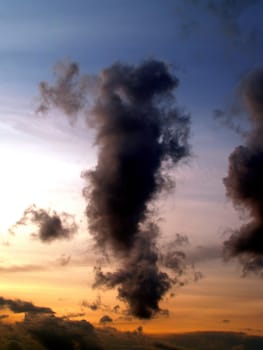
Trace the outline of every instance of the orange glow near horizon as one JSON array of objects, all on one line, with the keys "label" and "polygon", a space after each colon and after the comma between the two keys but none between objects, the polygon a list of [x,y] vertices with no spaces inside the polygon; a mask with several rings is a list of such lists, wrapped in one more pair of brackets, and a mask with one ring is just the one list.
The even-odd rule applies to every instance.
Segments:
[{"label": "orange glow near horizon", "polygon": [[[46,272],[41,272],[42,276],[39,275],[37,280],[29,274],[26,280],[19,280],[13,276],[3,276],[0,286],[3,297],[11,299],[19,299],[32,302],[38,306],[49,307],[56,312],[57,317],[63,317],[71,314],[84,313],[84,315],[73,319],[85,319],[97,327],[102,327],[99,323],[100,318],[106,314],[112,318],[113,322],[107,325],[122,331],[134,331],[141,325],[145,333],[155,334],[196,332],[197,331],[237,331],[260,335],[263,330],[260,326],[261,315],[258,310],[263,306],[263,301],[259,301],[255,291],[254,300],[246,300],[247,287],[241,283],[245,280],[229,280],[228,287],[224,292],[224,286],[219,291],[217,286],[220,285],[220,278],[216,281],[202,280],[198,283],[190,285],[178,290],[177,295],[173,298],[163,302],[161,307],[170,311],[170,316],[159,316],[150,320],[129,319],[120,313],[112,313],[112,307],[117,304],[125,308],[116,297],[116,291],[99,292],[103,301],[103,308],[95,312],[82,305],[83,300],[90,302],[95,301],[99,291],[94,291],[88,287],[89,283],[83,283],[86,268],[76,279],[72,268],[72,284],[67,273],[56,281],[55,277],[52,283],[45,279]],[[18,321],[24,318],[20,315],[11,315],[7,321]],[[259,282],[257,294],[261,293]],[[54,276],[62,273],[54,271]],[[238,289],[241,295],[235,295]]]}]

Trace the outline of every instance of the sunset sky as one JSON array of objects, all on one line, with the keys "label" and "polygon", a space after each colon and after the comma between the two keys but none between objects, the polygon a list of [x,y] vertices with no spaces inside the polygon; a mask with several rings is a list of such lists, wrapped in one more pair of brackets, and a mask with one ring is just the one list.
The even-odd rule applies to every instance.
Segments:
[{"label": "sunset sky", "polygon": [[[9,0],[0,4],[0,29],[2,33],[0,43],[0,140],[1,144],[0,205],[1,210],[0,231],[1,254],[0,258],[1,294],[2,298],[30,301],[35,305],[51,308],[57,315],[87,320],[97,327],[102,316],[107,315],[112,319],[111,325],[121,330],[133,330],[140,326],[148,333],[172,333],[204,330],[241,331],[259,335],[263,335],[263,279],[252,273],[242,278],[242,266],[236,257],[225,262],[222,255],[223,242],[248,219],[248,214],[236,210],[227,195],[223,180],[228,174],[228,157],[237,146],[244,143],[244,136],[236,128],[246,131],[249,127],[245,109],[227,122],[215,116],[215,110],[225,111],[225,115],[231,115],[231,108],[238,104],[237,87],[244,74],[262,65],[263,45],[262,15],[263,1],[150,0],[74,0],[29,0],[25,1]],[[161,312],[148,321],[127,315],[127,304],[117,298],[117,289],[92,288],[94,281],[94,267],[99,265],[106,271],[119,264],[115,259],[109,260],[94,248],[94,239],[89,232],[85,210],[87,203],[83,195],[83,188],[87,185],[80,173],[97,166],[98,148],[95,143],[95,130],[87,126],[80,111],[77,122],[72,125],[61,109],[51,106],[47,113],[35,113],[40,103],[39,82],[44,81],[51,86],[55,83],[54,66],[59,62],[77,62],[81,74],[97,75],[117,61],[134,67],[146,60],[158,60],[166,63],[171,71],[180,81],[174,92],[176,103],[191,118],[190,145],[190,156],[176,163],[172,170],[176,185],[168,194],[158,196],[155,202],[156,215],[160,228],[159,247],[165,246],[178,234],[188,236],[189,243],[184,246],[190,271],[182,278],[186,285],[172,288],[160,301],[160,309],[169,310],[169,315]],[[21,225],[10,232],[10,228],[22,217],[24,210],[34,204],[39,208],[72,214],[80,229],[69,239],[46,242],[31,236],[38,230],[33,224]],[[9,315],[9,320],[22,319],[24,315],[12,313],[3,308],[0,312]],[[193,262],[195,272],[201,272],[202,278],[195,281],[191,266]]]}]

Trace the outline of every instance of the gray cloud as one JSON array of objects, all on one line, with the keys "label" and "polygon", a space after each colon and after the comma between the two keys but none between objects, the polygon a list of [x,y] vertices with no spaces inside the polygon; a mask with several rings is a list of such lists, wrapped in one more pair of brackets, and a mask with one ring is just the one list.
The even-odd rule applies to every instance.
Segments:
[{"label": "gray cloud", "polygon": [[63,349],[68,350],[81,349],[86,350],[90,349],[97,350],[103,349],[94,331],[94,327],[88,322],[84,320],[78,321],[72,321],[54,317],[43,317],[37,319],[33,317],[24,321],[24,327],[26,327],[28,333],[39,343],[46,349],[51,350]]},{"label": "gray cloud", "polygon": [[[88,185],[84,192],[88,204],[86,212],[88,218],[89,230],[94,237],[98,246],[105,250],[110,248],[114,251],[114,255],[121,257],[123,268],[113,273],[103,274],[101,270],[97,271],[95,286],[103,284],[109,287],[118,286],[119,298],[127,302],[133,315],[142,318],[149,318],[159,311],[158,303],[171,286],[170,279],[166,273],[159,271],[154,237],[158,230],[155,225],[150,223],[146,230],[142,226],[147,226],[146,222],[150,222],[152,213],[148,209],[149,204],[165,187],[172,185],[167,172],[167,165],[171,166],[189,154],[187,141],[189,129],[189,119],[186,115],[182,115],[175,106],[172,91],[178,84],[177,78],[171,74],[167,65],[160,61],[148,60],[137,66],[131,66],[118,63],[103,71],[89,122],[96,130],[97,134],[96,141],[99,150],[97,167],[93,170],[85,172],[83,177],[87,180]],[[146,283],[150,286],[146,292]]]},{"label": "gray cloud", "polygon": [[65,320],[73,318],[85,317],[85,313],[81,312],[77,313],[69,313],[63,316],[62,319],[67,319]]},{"label": "gray cloud", "polygon": [[92,302],[89,302],[85,300],[82,301],[81,305],[84,307],[88,308],[93,311],[95,311],[99,310],[103,308],[105,308],[105,304],[104,306],[101,301],[101,297],[99,295],[96,300]]},{"label": "gray cloud", "polygon": [[100,324],[103,324],[112,323],[113,321],[111,317],[107,315],[105,315],[101,317],[99,321]]},{"label": "gray cloud", "polygon": [[54,211],[47,210],[39,208],[33,205],[25,209],[22,217],[13,225],[9,231],[12,233],[16,231],[19,226],[24,225],[33,224],[37,226],[38,232],[32,234],[32,237],[36,238],[45,243],[49,243],[55,240],[66,239],[70,239],[77,232],[78,228],[73,216],[67,213],[63,212],[59,214]]},{"label": "gray cloud", "polygon": [[91,79],[87,76],[80,75],[79,67],[76,63],[66,62],[59,62],[54,68],[54,73],[56,80],[55,85],[51,86],[46,82],[42,82],[39,84],[40,96],[40,103],[37,109],[37,112],[46,113],[53,107],[59,108],[69,117],[71,122],[74,122],[76,118],[76,114],[83,109],[87,101],[86,96],[88,86]]},{"label": "gray cloud", "polygon": [[226,188],[226,194],[232,201],[235,207],[246,211],[250,218],[249,222],[243,225],[240,229],[233,231],[228,240],[224,241],[224,250],[226,258],[238,257],[243,266],[243,273],[246,274],[252,271],[262,275],[263,259],[263,189],[262,181],[263,171],[263,143],[262,139],[263,125],[263,69],[257,69],[248,74],[242,81],[240,85],[240,89],[243,99],[248,110],[251,127],[246,139],[245,144],[237,147],[229,157],[229,164],[228,175],[223,181]]},{"label": "gray cloud", "polygon": [[19,299],[14,300],[10,299],[7,299],[3,297],[0,297],[0,308],[7,308],[11,310],[12,312],[17,313],[30,313],[43,314],[41,313],[48,314],[54,314],[54,313],[50,308],[44,307],[35,306],[32,302],[23,301]]}]

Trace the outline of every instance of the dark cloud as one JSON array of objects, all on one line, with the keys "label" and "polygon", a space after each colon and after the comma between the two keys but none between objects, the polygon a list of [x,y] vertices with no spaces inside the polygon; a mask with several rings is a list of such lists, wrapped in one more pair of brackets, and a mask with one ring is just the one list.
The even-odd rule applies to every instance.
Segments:
[{"label": "dark cloud", "polygon": [[102,308],[103,304],[102,306],[101,297],[99,295],[96,300],[92,302],[91,303],[85,300],[83,300],[81,305],[84,307],[86,307],[93,311],[96,311]]},{"label": "dark cloud", "polygon": [[90,301],[84,300],[82,301],[81,306],[85,308],[89,308],[92,311],[98,311],[98,310],[109,313],[121,314],[125,315],[127,311],[128,310],[122,310],[120,306],[118,305],[112,306],[114,307],[102,303],[101,297],[99,296],[92,302],[88,302]]},{"label": "dark cloud", "polygon": [[102,72],[97,96],[90,114],[89,122],[97,131],[96,142],[99,150],[97,167],[93,170],[85,172],[83,176],[88,182],[88,186],[84,192],[85,196],[89,202],[86,212],[89,220],[89,229],[100,247],[109,245],[121,253],[131,247],[135,238],[138,233],[140,224],[146,219],[149,213],[147,206],[168,183],[165,165],[175,163],[189,154],[187,140],[189,129],[189,118],[181,114],[175,106],[175,101],[172,92],[178,84],[177,78],[171,74],[167,65],[159,61],[149,60],[138,66],[131,66],[123,64],[116,64]]},{"label": "dark cloud", "polygon": [[37,208],[34,204],[24,211],[22,218],[10,229],[13,233],[19,226],[33,224],[37,226],[38,232],[32,234],[32,237],[36,238],[40,240],[44,243],[49,243],[55,240],[66,239],[70,239],[77,232],[78,228],[73,216],[67,213],[63,212],[58,214],[54,211],[46,210],[39,208]]},{"label": "dark cloud", "polygon": [[262,90],[263,84],[263,68],[258,68],[248,73],[242,80],[240,84],[240,89],[243,97],[248,108],[250,112],[250,116],[257,127],[262,127],[263,105],[263,94]]},{"label": "dark cloud", "polygon": [[246,139],[245,144],[237,147],[229,157],[229,164],[228,175],[223,181],[226,188],[226,194],[233,202],[234,206],[245,211],[250,218],[250,221],[242,226],[239,230],[233,231],[229,239],[224,242],[224,249],[226,257],[239,257],[240,260],[244,267],[244,274],[251,272],[262,273],[263,261],[263,184],[262,180],[263,174],[263,140],[262,136],[263,128],[263,69],[258,69],[248,74],[242,81],[240,85],[240,90],[243,98],[248,109],[251,125],[251,129]]},{"label": "dark cloud", "polygon": [[41,82],[39,85],[40,95],[40,103],[36,112],[47,112],[50,108],[55,107],[60,109],[69,117],[71,122],[74,122],[76,118],[76,114],[83,109],[86,103],[87,89],[89,85],[90,78],[86,76],[80,75],[78,64],[69,62],[59,62],[54,68],[54,73],[56,80],[54,86],[49,86],[49,84],[45,82]]},{"label": "dark cloud", "polygon": [[[146,222],[151,220],[150,202],[167,186],[171,186],[172,182],[169,178],[167,169],[189,154],[189,148],[187,142],[189,130],[189,120],[188,116],[181,114],[175,106],[175,101],[172,93],[178,82],[177,78],[171,73],[167,65],[160,61],[148,60],[137,66],[131,66],[118,63],[103,71],[100,77],[100,84],[90,116],[89,123],[96,128],[97,134],[96,141],[99,150],[97,167],[93,170],[85,172],[83,177],[87,180],[88,185],[84,192],[88,204],[86,212],[88,218],[89,230],[100,248],[113,250],[115,256],[119,256],[124,267],[114,273],[103,274],[101,270],[97,270],[95,286],[103,284],[109,287],[118,286],[119,298],[127,302],[133,315],[143,318],[150,318],[155,313],[159,311],[158,303],[171,285],[169,277],[166,273],[159,271],[157,260],[158,256],[155,246],[155,236],[158,231],[152,223],[147,226]],[[145,288],[146,284],[151,287]]]},{"label": "dark cloud", "polygon": [[9,317],[9,315],[5,314],[1,314],[0,316],[0,320],[1,320],[5,319]]},{"label": "dark cloud", "polygon": [[116,305],[112,308],[112,312],[117,313],[121,312],[120,311],[120,307],[118,304]]},{"label": "dark cloud", "polygon": [[[173,91],[178,85],[178,80],[165,62],[150,59],[136,66],[117,63],[103,70],[96,78],[96,89],[92,90],[93,98],[89,107],[81,105],[89,126],[96,130],[96,144],[98,148],[98,161],[95,169],[83,172],[82,176],[88,182],[83,192],[88,203],[86,210],[89,231],[94,238],[98,248],[104,253],[109,253],[121,261],[122,268],[112,273],[103,273],[101,269],[97,269],[95,286],[102,285],[112,288],[118,286],[119,298],[128,303],[132,315],[143,318],[150,318],[159,311],[159,302],[174,283],[166,272],[160,271],[158,260],[159,255],[156,243],[156,236],[159,231],[153,221],[153,212],[150,208],[153,202],[163,190],[171,189],[174,184],[169,174],[173,166],[189,155],[188,137],[190,124],[189,117],[177,107]],[[60,81],[69,80],[66,72],[72,68],[70,63],[58,76],[54,87],[49,87],[50,94],[41,92],[48,107],[53,105],[61,109],[70,117],[73,115],[71,107],[75,97],[77,106],[83,99],[82,89],[77,96],[67,84],[63,85]],[[61,96],[69,94],[73,100],[65,98],[62,103],[52,96],[54,90],[58,90]]]},{"label": "dark cloud", "polygon": [[46,349],[51,350],[55,350],[59,349],[68,350],[81,349],[86,350],[98,350],[102,349],[94,331],[94,327],[88,322],[84,320],[78,321],[63,320],[63,319],[55,317],[36,318],[29,319],[24,322],[24,327],[26,326],[28,333],[42,345]]},{"label": "dark cloud", "polygon": [[[96,277],[94,287],[104,287],[111,288],[118,287],[118,298],[123,301],[128,303],[129,307],[128,314],[135,316],[135,317],[148,319],[154,316],[158,313],[163,314],[168,311],[159,309],[159,302],[170,289],[174,286],[183,286],[186,282],[185,277],[190,265],[187,263],[185,254],[181,251],[173,251],[173,246],[165,253],[163,249],[159,250],[155,240],[158,236],[158,227],[151,224],[148,231],[146,230],[138,237],[134,243],[133,249],[129,251],[129,256],[121,259],[120,262],[121,267],[117,271],[104,273],[100,268],[96,268]],[[161,268],[165,269],[162,272]]]},{"label": "dark cloud", "polygon": [[251,349],[260,350],[262,346],[262,337],[256,336],[251,336],[244,334],[246,333],[238,332],[191,332],[193,333],[177,334],[165,336],[160,336],[158,340],[163,343],[167,344],[167,346],[173,346],[178,347],[181,349],[203,349],[207,350],[236,349]]},{"label": "dark cloud", "polygon": [[81,312],[77,313],[69,313],[63,316],[62,319],[66,319],[77,318],[84,317],[85,315],[85,313]]},{"label": "dark cloud", "polygon": [[230,323],[231,321],[227,319],[222,320],[223,323]]},{"label": "dark cloud", "polygon": [[242,332],[237,333],[225,332],[195,332],[180,334],[158,335],[151,336],[144,333],[140,326],[135,332],[120,332],[112,327],[100,327],[96,329],[88,321],[74,321],[53,316],[35,315],[29,315],[27,314],[24,321],[11,324],[0,323],[0,329],[1,341],[0,348],[7,350],[29,349],[54,350],[60,349],[67,350],[74,350],[78,349],[85,350],[120,349],[127,349],[132,350],[139,349],[144,350],[171,349],[203,349],[210,350],[233,349],[241,349],[241,344],[244,349],[250,349],[261,350],[263,345],[263,337],[257,336],[249,336]]},{"label": "dark cloud", "polygon": [[[196,282],[203,277],[202,272],[195,270],[195,263],[198,259],[194,259],[193,249],[190,249],[190,243],[188,237],[185,235],[177,233],[172,241],[169,241],[159,247],[158,253],[159,257],[159,262],[160,266],[165,267],[169,272],[170,277],[172,277],[172,281],[174,285],[182,286],[186,284],[191,280]],[[165,312],[165,310],[162,311]]]},{"label": "dark cloud", "polygon": [[138,326],[136,330],[138,334],[142,334],[143,332],[143,327],[142,326]]},{"label": "dark cloud", "polygon": [[113,321],[111,317],[107,315],[104,315],[104,317],[103,315],[99,321],[100,324],[103,324],[112,323]]},{"label": "dark cloud", "polygon": [[7,308],[13,312],[16,313],[25,313],[44,314],[54,314],[54,313],[50,308],[44,307],[35,306],[32,302],[23,301],[19,299],[14,300],[1,297],[0,298],[0,308]]},{"label": "dark cloud", "polygon": [[[96,278],[94,287],[103,286],[110,288],[118,287],[118,296],[120,300],[128,302],[130,313],[136,317],[143,318],[150,318],[159,311],[160,311],[158,303],[164,295],[172,286],[172,281],[167,273],[160,271],[158,267],[158,255],[155,244],[147,236],[144,240],[141,236],[134,244],[134,248],[130,252],[129,256],[121,261],[121,268],[114,272],[103,273],[100,268],[96,268]],[[151,230],[148,234],[149,236],[152,232]]]},{"label": "dark cloud", "polygon": [[180,275],[184,274],[188,264],[186,257],[186,253],[182,250],[182,247],[189,244],[188,237],[184,235],[176,234],[174,240],[169,242],[162,246],[159,252],[159,258],[160,264],[168,269],[173,270],[180,276]]}]

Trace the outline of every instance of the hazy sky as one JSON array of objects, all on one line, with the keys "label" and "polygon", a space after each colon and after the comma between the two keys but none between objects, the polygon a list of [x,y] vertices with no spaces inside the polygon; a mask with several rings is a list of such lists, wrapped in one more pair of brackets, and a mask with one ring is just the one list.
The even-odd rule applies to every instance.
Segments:
[{"label": "hazy sky", "polygon": [[[104,313],[111,316],[114,326],[121,329],[133,329],[142,324],[146,332],[174,332],[198,330],[210,330],[241,331],[249,328],[255,334],[263,333],[263,281],[253,274],[241,279],[242,268],[235,259],[225,263],[220,255],[223,242],[231,230],[240,226],[244,220],[226,196],[222,179],[227,176],[228,158],[233,149],[244,142],[243,136],[214,117],[214,109],[228,111],[237,101],[235,97],[237,85],[245,73],[262,65],[262,17],[263,1],[149,0],[145,1],[109,0],[64,0],[28,1],[10,0],[0,4],[0,29],[2,33],[0,43],[0,135],[1,173],[0,177],[1,241],[0,269],[1,273],[1,295],[8,299],[18,298],[51,308],[59,315],[73,313],[85,313],[84,318],[96,324]],[[125,304],[116,298],[116,290],[91,289],[94,277],[93,268],[99,259],[105,269],[111,264],[94,250],[84,214],[86,204],[82,194],[85,184],[80,175],[84,169],[92,169],[96,164],[98,151],[94,142],[94,130],[87,128],[81,121],[72,126],[58,109],[52,109],[45,115],[35,114],[39,101],[39,81],[54,82],[53,67],[58,62],[78,62],[82,74],[96,74],[116,61],[136,65],[147,59],[154,59],[166,62],[180,81],[175,93],[177,104],[191,116],[191,157],[177,165],[173,171],[177,187],[166,196],[158,199],[158,212],[163,242],[171,239],[178,233],[187,235],[190,243],[186,248],[189,261],[195,263],[195,269],[202,272],[203,277],[195,283],[192,277],[186,285],[174,290],[174,298],[166,295],[161,302],[161,309],[169,309],[170,316],[161,315],[149,321],[131,320],[124,314]],[[80,229],[72,239],[44,243],[30,236],[35,230],[34,226],[20,227],[13,235],[7,231],[22,215],[24,210],[32,204],[59,212],[65,211],[75,216]],[[233,121],[245,131],[249,124],[241,113]],[[100,307],[94,311],[89,307],[94,303]]]}]

